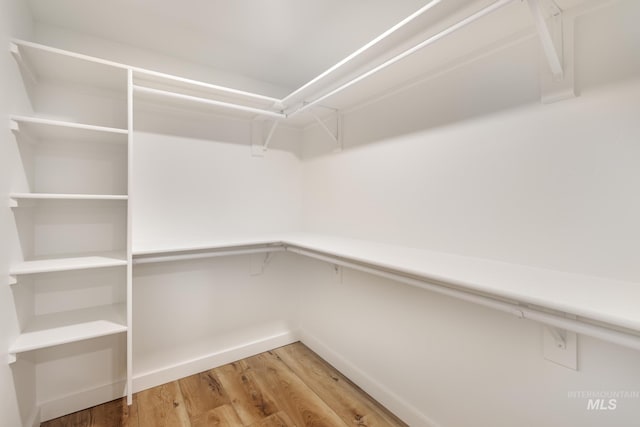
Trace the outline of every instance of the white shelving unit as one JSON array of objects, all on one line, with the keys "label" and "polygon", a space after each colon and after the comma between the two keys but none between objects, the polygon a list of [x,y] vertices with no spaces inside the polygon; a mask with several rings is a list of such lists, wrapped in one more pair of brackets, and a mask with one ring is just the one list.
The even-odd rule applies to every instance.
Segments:
[{"label": "white shelving unit", "polygon": [[[10,362],[16,362],[19,354],[128,332],[130,323],[130,275],[121,274],[130,266],[128,244],[128,205],[130,139],[129,92],[128,68],[122,65],[15,39],[9,47],[22,73],[24,87],[34,109],[9,116],[9,125],[22,160],[21,169],[16,172],[8,205],[13,208],[22,254],[9,268],[9,284],[13,285],[21,332],[9,349]],[[77,357],[89,365],[95,361],[92,352],[80,345]],[[42,305],[42,292],[51,293],[53,301]],[[130,366],[115,369],[130,372]]]}]

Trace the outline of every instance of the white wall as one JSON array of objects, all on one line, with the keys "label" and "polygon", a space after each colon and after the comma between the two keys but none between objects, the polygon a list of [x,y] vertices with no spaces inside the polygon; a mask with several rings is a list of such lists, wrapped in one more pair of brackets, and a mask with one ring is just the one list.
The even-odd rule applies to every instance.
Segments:
[{"label": "white wall", "polygon": [[[597,13],[580,18],[576,26],[576,74],[580,97],[550,105],[538,104],[538,42],[530,40],[345,114],[344,121],[344,152],[331,154],[331,144],[316,126],[305,133],[303,225],[305,229],[536,266],[635,281],[640,280],[637,258],[640,248],[640,170],[636,165],[640,154],[640,33],[636,24],[640,14],[640,2],[620,1]],[[345,268],[341,279],[325,264],[303,259],[300,325],[308,343],[389,406],[409,415],[410,425],[432,424],[446,426],[631,426],[640,418],[639,399],[619,399],[616,411],[586,411],[587,400],[568,398],[569,391],[640,390],[640,369],[637,352],[586,337],[579,337],[579,370],[575,372],[543,360],[540,325]]]},{"label": "white wall", "polygon": [[264,261],[264,254],[238,256],[189,261],[137,265],[134,270],[134,389],[138,390],[202,371],[212,367],[292,342],[294,304],[297,291],[295,259],[291,254],[275,253],[261,274],[253,268]]},{"label": "white wall", "polygon": [[[10,426],[28,425],[35,418],[35,382],[33,365],[26,360],[12,365],[7,364],[7,350],[19,332],[17,315],[14,303],[14,290],[7,286],[0,286],[0,350],[0,424]],[[32,25],[25,2],[18,0],[3,0],[0,6],[0,45],[7,46],[11,37],[30,37]],[[24,103],[24,98],[19,91],[20,76],[14,61],[6,50],[0,56],[0,82],[3,94],[0,98],[0,115],[5,121],[10,112],[17,108],[28,108]],[[12,225],[13,221],[11,209],[3,207],[0,212],[0,276],[7,278],[10,260],[13,256],[12,252],[17,246]],[[2,126],[0,134],[0,199],[7,200],[10,186],[13,154],[12,142],[14,138],[6,126]]]},{"label": "white wall", "polygon": [[300,178],[302,174],[299,154],[301,133],[297,130],[280,126],[274,134],[273,141],[265,157],[253,157],[251,153],[251,123],[247,120],[223,118],[192,112],[188,114],[139,106],[134,111],[134,133],[133,229],[134,248],[155,243],[177,242],[183,245],[190,242],[211,241],[224,236],[299,230],[302,190]]},{"label": "white wall", "polygon": [[[228,237],[299,230],[302,191],[299,152],[300,131],[279,126],[264,157],[253,157],[251,151],[251,121],[137,105],[134,114],[134,179],[132,192],[134,249],[185,245],[219,240]],[[294,265],[287,254],[276,254],[262,274],[252,275],[252,265],[261,264],[264,255],[230,257],[134,266],[134,391],[207,369],[215,364],[225,363],[254,351],[263,351],[286,342],[288,338],[268,339],[285,335],[292,330],[291,295],[296,293],[292,272]]]}]

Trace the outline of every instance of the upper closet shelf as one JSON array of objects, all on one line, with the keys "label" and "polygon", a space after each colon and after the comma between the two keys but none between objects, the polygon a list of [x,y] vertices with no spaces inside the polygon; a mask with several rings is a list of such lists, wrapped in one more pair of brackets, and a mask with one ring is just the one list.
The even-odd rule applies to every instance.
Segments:
[{"label": "upper closet shelf", "polygon": [[51,272],[65,271],[120,266],[127,266],[126,256],[124,252],[108,252],[106,253],[99,253],[80,255],[72,257],[42,257],[38,259],[30,260],[21,262],[10,267],[9,275],[13,276]]},{"label": "upper closet shelf", "polygon": [[[308,82],[281,99],[139,68],[22,41],[13,41],[12,50],[21,67],[36,80],[49,74],[52,78],[80,82],[87,79],[98,79],[98,85],[111,85],[126,91],[126,70],[133,73],[134,105],[167,106],[188,111],[192,110],[249,119],[262,118],[285,120],[290,124],[304,126],[316,120],[312,108],[319,106],[325,115],[327,106],[332,113],[355,106],[391,90],[397,90],[400,83],[435,75],[514,41],[536,36],[529,8],[514,0],[496,0],[479,8],[477,4],[465,6],[452,2],[432,0],[417,11]],[[542,0],[527,0],[536,5]]]},{"label": "upper closet shelf", "polygon": [[12,131],[20,133],[24,132],[32,139],[39,141],[45,140],[66,141],[98,142],[105,143],[127,143],[128,130],[124,129],[92,125],[35,117],[20,116],[14,115],[10,117]]},{"label": "upper closet shelf", "polygon": [[83,85],[125,93],[127,88],[127,67],[121,64],[34,43],[20,40],[13,40],[10,46],[10,50],[26,77],[35,83],[42,81],[67,83],[75,85]]},{"label": "upper closet shelf", "polygon": [[[277,250],[281,247],[291,252],[360,270],[510,313],[522,317],[640,349],[640,311],[637,303],[640,299],[640,283],[622,281],[550,270],[483,259],[460,256],[425,250],[360,240],[307,233],[297,233],[277,236],[258,236],[254,238],[226,239],[205,244],[177,247],[165,246],[138,248],[134,253],[134,263],[153,253],[159,262],[165,254],[168,261],[183,253],[186,260],[192,251],[197,250],[198,257],[209,249],[213,252],[231,255],[235,249],[243,250],[249,247]],[[577,321],[566,316],[578,316]]]}]

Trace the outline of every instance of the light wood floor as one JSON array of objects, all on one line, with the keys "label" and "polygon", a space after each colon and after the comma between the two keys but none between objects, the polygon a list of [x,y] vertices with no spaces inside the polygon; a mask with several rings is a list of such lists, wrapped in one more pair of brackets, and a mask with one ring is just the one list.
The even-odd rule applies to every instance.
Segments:
[{"label": "light wood floor", "polygon": [[324,426],[330,427],[373,426],[407,426],[389,412],[330,365],[301,343],[295,343],[287,346],[137,393],[133,396],[133,406],[127,407],[124,398],[43,423],[40,427],[185,427],[218,426],[281,427]]}]

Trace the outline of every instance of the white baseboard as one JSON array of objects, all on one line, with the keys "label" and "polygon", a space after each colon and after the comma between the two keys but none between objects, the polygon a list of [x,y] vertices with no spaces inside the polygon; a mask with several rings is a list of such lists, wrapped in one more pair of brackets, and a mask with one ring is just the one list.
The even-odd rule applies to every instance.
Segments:
[{"label": "white baseboard", "polygon": [[39,421],[45,421],[110,401],[125,396],[126,381],[122,380],[114,383],[91,389],[85,390],[50,401],[39,404],[40,414]]},{"label": "white baseboard", "polygon": [[297,334],[302,342],[334,367],[399,418],[412,427],[440,427],[440,425],[422,413],[416,408],[404,400],[351,362],[347,360],[337,352],[332,349],[323,342],[301,329]]},{"label": "white baseboard", "polygon": [[39,427],[41,422],[40,409],[39,407],[35,407],[32,411],[27,420],[23,425],[25,426],[23,427]]},{"label": "white baseboard", "polygon": [[133,392],[137,392],[170,382],[188,376],[211,369],[282,346],[298,341],[298,336],[291,331],[284,331],[284,332],[248,342],[232,347],[226,348],[210,354],[151,371],[135,375],[133,379]]}]

